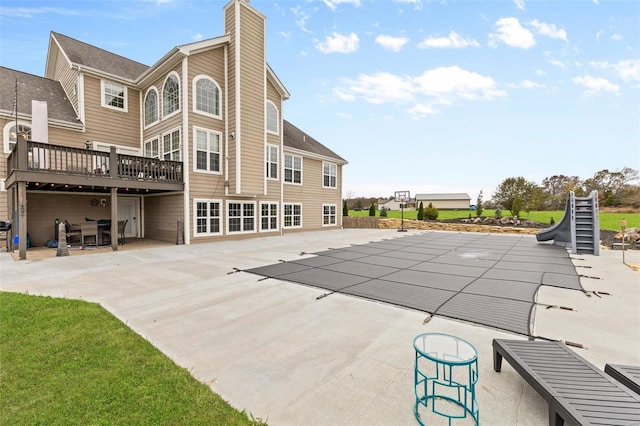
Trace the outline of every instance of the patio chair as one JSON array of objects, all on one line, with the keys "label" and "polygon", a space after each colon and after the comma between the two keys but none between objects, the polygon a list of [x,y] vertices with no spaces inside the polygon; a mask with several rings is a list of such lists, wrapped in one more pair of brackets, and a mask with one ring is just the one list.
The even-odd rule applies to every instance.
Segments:
[{"label": "patio chair", "polygon": [[96,221],[91,221],[89,222],[81,222],[81,237],[82,245],[91,245],[86,243],[87,238],[94,240],[92,245],[96,246],[98,245],[98,225]]},{"label": "patio chair", "polygon": [[71,244],[74,240],[78,240],[78,242],[80,242],[82,238],[81,228],[80,225],[74,224],[70,224],[67,219],[64,221],[65,225],[65,230],[66,234],[67,244]]},{"label": "patio chair", "polygon": [[632,425],[640,424],[640,396],[581,357],[561,342],[493,339],[493,353],[494,371],[500,372],[503,358],[545,399],[549,408],[549,425],[560,426],[566,421],[571,424],[582,425]]},{"label": "patio chair", "polygon": [[[128,218],[127,220],[122,220],[118,221],[117,226],[118,244],[123,246],[126,242],[125,232],[126,226],[128,222]],[[109,238],[111,238],[111,229],[107,229],[104,231],[105,235],[109,235]]]}]

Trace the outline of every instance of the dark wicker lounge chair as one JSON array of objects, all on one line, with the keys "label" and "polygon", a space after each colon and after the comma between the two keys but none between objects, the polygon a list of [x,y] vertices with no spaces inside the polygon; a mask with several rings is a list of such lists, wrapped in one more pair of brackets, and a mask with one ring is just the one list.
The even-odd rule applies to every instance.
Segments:
[{"label": "dark wicker lounge chair", "polygon": [[600,370],[560,342],[511,340],[493,339],[493,351],[494,371],[500,372],[503,357],[549,404],[549,425],[560,426],[566,422],[577,425],[640,425],[640,396]]}]

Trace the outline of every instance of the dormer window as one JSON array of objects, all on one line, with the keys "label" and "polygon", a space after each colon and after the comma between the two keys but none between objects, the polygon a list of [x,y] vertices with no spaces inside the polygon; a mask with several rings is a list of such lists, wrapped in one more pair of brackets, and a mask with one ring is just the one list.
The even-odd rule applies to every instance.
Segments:
[{"label": "dormer window", "polygon": [[116,82],[105,80],[101,80],[102,102],[102,107],[109,108],[125,112],[127,112],[127,88],[121,84]]}]

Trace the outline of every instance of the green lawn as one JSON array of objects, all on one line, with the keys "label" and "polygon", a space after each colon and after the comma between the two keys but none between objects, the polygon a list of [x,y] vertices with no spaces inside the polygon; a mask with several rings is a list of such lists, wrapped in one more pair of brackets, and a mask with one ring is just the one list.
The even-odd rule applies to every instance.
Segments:
[{"label": "green lawn", "polygon": [[[620,213],[600,212],[600,228],[607,230],[621,230],[621,221],[623,218],[627,220],[627,228],[640,227],[640,213]],[[564,210],[556,211],[533,211],[529,213],[523,212],[521,218],[548,224],[553,216],[555,223],[560,221],[564,215]],[[468,218],[470,213],[472,218],[476,216],[476,212],[463,210],[440,210],[438,220],[442,220],[458,218]],[[417,219],[417,210],[411,209],[405,209],[404,214],[404,219]],[[349,210],[349,216],[368,216],[368,210],[356,211]],[[388,211],[388,217],[393,218],[401,218],[401,210]],[[495,210],[484,210],[482,216],[494,217]],[[375,215],[380,215],[378,210]],[[508,215],[508,211],[502,213]]]},{"label": "green lawn", "polygon": [[0,292],[0,424],[13,425],[98,425],[248,425],[261,423],[251,421],[245,413],[236,411],[205,385],[198,382],[184,369],[179,367],[172,361],[97,304],[78,301]]}]

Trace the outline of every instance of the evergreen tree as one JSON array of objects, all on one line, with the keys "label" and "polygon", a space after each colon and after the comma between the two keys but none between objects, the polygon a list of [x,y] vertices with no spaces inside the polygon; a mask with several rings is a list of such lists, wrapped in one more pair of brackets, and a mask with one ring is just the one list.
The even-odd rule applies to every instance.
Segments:
[{"label": "evergreen tree", "polygon": [[479,217],[481,216],[484,209],[483,208],[483,191],[481,190],[477,198],[476,207],[476,216]]},{"label": "evergreen tree", "polygon": [[347,202],[345,199],[343,202],[343,216],[348,216],[348,211],[349,211]]},{"label": "evergreen tree", "polygon": [[423,203],[421,200],[419,207],[417,215],[417,219],[420,220],[424,220],[424,210]]},{"label": "evergreen tree", "polygon": [[369,216],[376,216],[376,208],[374,203],[372,203],[369,209]]}]

